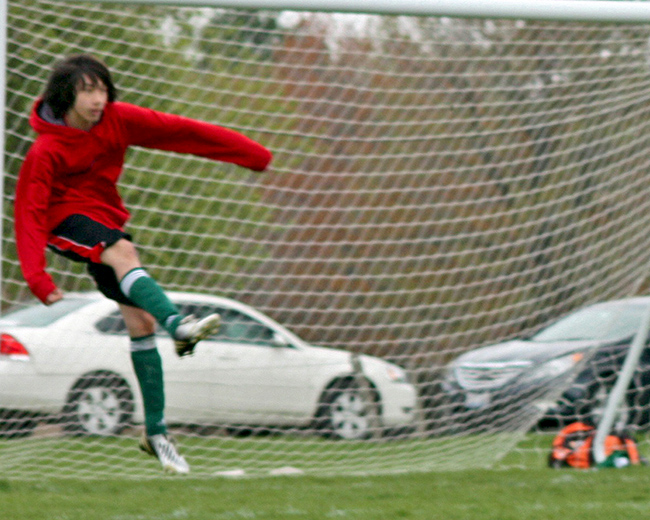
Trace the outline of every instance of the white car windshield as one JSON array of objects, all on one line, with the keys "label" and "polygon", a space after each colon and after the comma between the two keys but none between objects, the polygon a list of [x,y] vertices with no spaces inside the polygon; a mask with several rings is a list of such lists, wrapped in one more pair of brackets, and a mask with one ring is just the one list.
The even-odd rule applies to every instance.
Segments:
[{"label": "white car windshield", "polygon": [[620,304],[612,305],[602,304],[583,309],[560,320],[532,336],[530,340],[536,342],[547,342],[581,340],[601,340],[605,341],[620,340],[631,337],[635,334],[640,325],[642,317],[648,307],[638,304]]}]

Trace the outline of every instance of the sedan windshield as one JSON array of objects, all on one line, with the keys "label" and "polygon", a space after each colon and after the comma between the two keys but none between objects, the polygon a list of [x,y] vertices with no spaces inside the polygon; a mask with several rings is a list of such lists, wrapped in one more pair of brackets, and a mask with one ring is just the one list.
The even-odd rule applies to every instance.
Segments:
[{"label": "sedan windshield", "polygon": [[530,338],[533,342],[548,342],[578,340],[599,340],[606,341],[619,340],[631,337],[636,333],[639,327],[644,313],[648,307],[638,304],[617,304],[601,304],[586,308],[568,316],[549,326]]}]

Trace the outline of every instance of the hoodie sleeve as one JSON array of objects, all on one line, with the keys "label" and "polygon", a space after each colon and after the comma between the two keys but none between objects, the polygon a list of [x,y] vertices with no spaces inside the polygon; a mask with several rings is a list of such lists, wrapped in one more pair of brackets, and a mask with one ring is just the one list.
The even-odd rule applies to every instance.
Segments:
[{"label": "hoodie sleeve", "polygon": [[271,162],[272,156],[270,151],[255,141],[235,131],[223,127],[184,117],[160,112],[124,103],[114,104],[121,116],[127,136],[128,144],[138,146],[194,155],[214,160],[232,163],[256,171],[264,171]]},{"label": "hoodie sleeve", "polygon": [[46,263],[45,250],[47,243],[48,232],[46,227],[48,206],[52,183],[52,168],[51,159],[46,155],[35,151],[33,146],[20,169],[15,198],[15,217],[14,221],[17,251],[23,275],[32,293],[43,302],[56,287],[50,275],[45,271]]}]

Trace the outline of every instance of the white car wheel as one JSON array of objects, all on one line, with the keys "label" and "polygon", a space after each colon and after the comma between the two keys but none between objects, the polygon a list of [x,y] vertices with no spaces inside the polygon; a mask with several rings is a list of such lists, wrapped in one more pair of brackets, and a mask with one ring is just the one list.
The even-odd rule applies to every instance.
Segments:
[{"label": "white car wheel", "polygon": [[332,429],[335,435],[343,439],[353,439],[364,438],[367,434],[369,430],[369,420],[365,413],[366,405],[363,399],[356,390],[349,389],[338,394],[330,405],[331,409],[331,419]]},{"label": "white car wheel", "polygon": [[92,435],[107,436],[121,433],[131,422],[133,413],[133,396],[125,381],[112,374],[102,373],[88,374],[80,379],[70,393],[64,412],[64,429],[70,433],[82,435]]},{"label": "white car wheel", "polygon": [[374,398],[374,392],[363,392],[356,383],[350,380],[344,380],[338,382],[325,392],[316,425],[325,436],[346,440],[366,439],[372,436],[377,423],[379,408],[378,404]]}]

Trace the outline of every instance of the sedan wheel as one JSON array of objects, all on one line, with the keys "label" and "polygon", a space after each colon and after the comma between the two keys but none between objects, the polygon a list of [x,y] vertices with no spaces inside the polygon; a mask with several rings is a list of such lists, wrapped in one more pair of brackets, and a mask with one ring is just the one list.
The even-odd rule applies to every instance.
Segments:
[{"label": "sedan wheel", "polygon": [[131,422],[134,408],[133,401],[133,396],[126,382],[114,374],[104,373],[87,374],[76,383],[68,398],[68,401],[64,409],[64,429],[69,433],[80,435],[95,435],[106,436],[120,434]]},{"label": "sedan wheel", "polygon": [[341,381],[325,392],[316,425],[324,436],[347,440],[367,439],[375,432],[379,417],[379,406],[371,390],[364,391],[354,381]]}]

